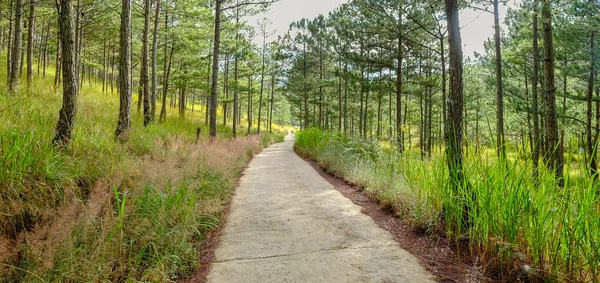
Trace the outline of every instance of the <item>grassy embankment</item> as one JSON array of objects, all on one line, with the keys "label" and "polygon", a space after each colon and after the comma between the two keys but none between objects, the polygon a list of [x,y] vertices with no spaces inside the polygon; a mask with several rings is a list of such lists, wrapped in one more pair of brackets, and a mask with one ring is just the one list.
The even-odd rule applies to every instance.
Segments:
[{"label": "grassy embankment", "polygon": [[514,158],[506,166],[497,161],[491,150],[480,150],[478,155],[472,148],[465,162],[465,168],[476,203],[471,211],[472,227],[467,231],[457,231],[456,226],[441,218],[442,210],[447,219],[461,215],[461,200],[449,189],[447,169],[443,154],[439,151],[430,159],[422,159],[416,151],[408,151],[402,155],[390,147],[383,147],[378,143],[355,140],[309,128],[297,134],[295,148],[298,152],[316,161],[322,166],[351,182],[361,187],[384,204],[393,207],[398,215],[417,230],[443,234],[458,240],[468,239],[479,256],[487,275],[509,281],[532,280],[582,282],[600,282],[600,219],[598,189],[583,173],[582,162],[577,163],[571,155],[565,170],[565,189],[557,189],[552,175],[546,170],[541,170],[539,183],[535,184],[531,176],[531,164]]},{"label": "grassy embankment", "polygon": [[51,144],[61,102],[61,92],[52,90],[54,76],[52,67],[46,78],[36,77],[31,91],[26,91],[24,85],[17,95],[5,93],[6,71],[3,67],[0,71],[0,121],[0,234],[0,281],[47,282],[127,281],[132,280],[162,282],[193,273],[199,263],[197,247],[206,232],[217,226],[239,175],[253,155],[269,144],[282,139],[280,134],[253,135],[232,140],[229,127],[219,126],[219,138],[211,144],[205,136],[194,144],[196,128],[201,127],[203,133],[208,133],[201,114],[188,112],[186,119],[177,118],[177,109],[169,109],[167,122],[143,128],[141,115],[134,110],[130,139],[125,143],[114,142],[113,135],[117,121],[118,97],[116,93],[101,94],[101,84],[96,83],[91,86],[86,82],[79,95],[77,117],[71,145],[66,149],[57,149]]}]

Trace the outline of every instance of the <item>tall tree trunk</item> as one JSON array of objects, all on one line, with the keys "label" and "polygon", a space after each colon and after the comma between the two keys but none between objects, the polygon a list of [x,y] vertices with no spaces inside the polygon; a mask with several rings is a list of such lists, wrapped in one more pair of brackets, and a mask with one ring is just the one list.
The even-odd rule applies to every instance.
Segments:
[{"label": "tall tree trunk", "polygon": [[533,22],[532,26],[533,38],[533,59],[532,82],[531,86],[532,90],[532,106],[533,128],[533,140],[534,146],[532,154],[532,163],[533,177],[537,180],[540,155],[540,148],[541,144],[540,131],[539,110],[538,103],[539,63],[538,33],[538,12],[539,0],[534,0],[533,5]]},{"label": "tall tree trunk", "polygon": [[[566,106],[567,90],[567,86],[568,76],[567,72],[563,72],[563,85],[562,118],[562,126],[560,130],[560,150],[561,152],[565,152],[565,137],[566,117],[566,112],[567,108]],[[563,64],[564,62],[564,67],[566,70],[568,63],[568,58],[566,55],[564,58]]]},{"label": "tall tree trunk", "polygon": [[114,40],[111,40],[111,44],[109,48],[111,55],[111,74],[110,78],[111,88],[111,93],[114,93],[114,88],[115,78],[114,74],[115,62],[115,57],[113,47],[114,49]]},{"label": "tall tree trunk", "polygon": [[[426,122],[427,120],[426,129],[426,152],[428,157],[431,157],[432,149],[432,114],[432,109],[433,91],[432,87],[428,86],[427,91],[426,103],[427,107],[426,118],[427,116]],[[431,78],[432,73],[431,69],[428,69],[427,74],[427,78]]]},{"label": "tall tree trunk", "polygon": [[[446,146],[447,164],[449,169],[450,185],[457,197],[463,198],[467,196],[460,196],[461,188],[465,188],[466,182],[463,170],[462,142],[463,136],[462,126],[463,122],[463,58],[459,19],[457,0],[445,0],[445,9],[447,17],[449,37],[448,38],[449,44],[450,78],[450,93],[446,102],[448,111],[448,130],[446,134]],[[463,217],[468,215],[468,201],[463,204],[464,209],[463,213]]]},{"label": "tall tree trunk", "polygon": [[252,125],[252,75],[249,75],[248,78],[248,101],[247,105],[248,109],[247,114],[248,125],[247,132],[247,136],[248,134],[249,136]]},{"label": "tall tree trunk", "polygon": [[364,132],[364,137],[366,137],[369,130],[369,126],[368,122],[369,118],[369,104],[370,86],[370,82],[369,71],[371,70],[367,70],[367,81],[365,95],[365,101],[364,118],[363,120],[364,124],[363,128],[364,126],[363,134]]},{"label": "tall tree trunk", "polygon": [[398,65],[396,71],[396,134],[397,144],[399,152],[404,152],[404,141],[402,127],[403,123],[402,118],[402,74],[403,52],[403,38],[401,34],[398,38],[397,63]]},{"label": "tall tree trunk", "polygon": [[[239,55],[238,44],[240,37],[239,31],[236,31],[235,42],[234,65],[234,93],[233,112],[232,131],[232,135],[234,139],[237,137],[237,131],[239,112],[239,96],[238,71],[239,67],[238,60]],[[239,7],[237,7],[235,12],[236,22],[236,29],[238,25],[240,17],[239,12]],[[239,5],[239,0],[235,3]]]},{"label": "tall tree trunk", "polygon": [[[138,86],[137,91],[138,95],[137,106],[137,113],[140,113],[142,109],[143,101],[144,97],[143,88],[143,81],[141,78],[141,71],[140,73],[140,77],[138,81]],[[131,76],[133,77],[133,69],[136,67],[134,66],[133,65],[131,73],[132,72]],[[133,78],[131,78],[132,83],[134,82]]]},{"label": "tall tree trunk", "polygon": [[[56,63],[55,68],[54,89],[55,90],[57,90],[59,85],[60,81],[62,67],[62,50],[61,52],[62,46],[60,38],[60,27],[57,33],[57,34],[58,39],[57,40]],[[60,14],[60,9],[59,12]]]},{"label": "tall tree trunk", "polygon": [[[531,151],[533,151],[534,145],[533,146],[532,129],[533,129],[531,121],[531,113],[527,112],[526,118],[527,118],[528,131],[529,147]],[[525,71],[524,80],[525,88],[525,92],[526,102],[528,106],[530,104],[530,100],[528,78],[527,71],[526,69]],[[525,146],[523,148],[523,152],[526,153]],[[525,63],[525,67],[527,70],[527,65]]]},{"label": "tall tree trunk", "polygon": [[[232,130],[233,138],[237,138],[237,130],[239,111],[239,96],[238,73],[238,67],[239,69],[238,60],[238,51],[236,47],[236,53],[234,59],[234,93],[233,116],[233,121]],[[237,41],[239,38],[239,34],[236,34],[236,44],[237,46]]]},{"label": "tall tree trunk", "polygon": [[20,73],[19,72],[20,64],[20,60],[22,40],[22,27],[23,5],[23,0],[15,0],[14,28],[11,53],[10,68],[9,88],[9,92],[14,93],[18,85]]},{"label": "tall tree trunk", "polygon": [[558,184],[561,188],[564,184],[563,175],[563,154],[560,147],[559,141],[555,94],[556,90],[555,83],[555,73],[554,75],[555,64],[552,28],[552,6],[550,0],[543,0],[542,12],[543,16],[544,42],[544,50],[545,62],[544,66],[547,103],[548,107],[547,116],[547,134],[550,157],[550,165],[554,172]]},{"label": "tall tree trunk", "polygon": [[595,52],[594,44],[595,32],[591,32],[590,49],[591,54],[590,59],[590,71],[588,83],[587,102],[587,128],[586,126],[587,151],[589,158],[589,172],[592,177],[597,180],[596,142],[592,140],[592,135],[593,97],[594,88],[595,68]]},{"label": "tall tree trunk", "polygon": [[229,106],[227,102],[229,98],[229,75],[230,61],[230,57],[228,53],[225,57],[225,63],[224,84],[225,99],[222,104],[223,111],[223,125],[227,125],[228,107]]},{"label": "tall tree trunk", "polygon": [[[13,39],[14,21],[15,16],[14,9],[14,1],[16,0],[9,0],[10,4],[9,24],[7,44],[7,62],[6,60],[7,66],[7,83],[11,82],[10,81],[10,77],[12,53],[12,46],[13,44],[12,37]],[[61,40],[57,40],[58,43]],[[59,7],[56,8],[59,9]],[[57,72],[58,74],[58,69]]]},{"label": "tall tree trunk", "polygon": [[[26,46],[24,48],[23,43],[26,42],[26,34],[22,32],[21,47],[20,52],[19,71],[19,76],[24,73],[23,70],[23,68],[25,60]],[[25,20],[23,20],[23,28],[25,28],[26,27]]]},{"label": "tall tree trunk", "polygon": [[56,146],[68,146],[70,142],[76,114],[76,105],[78,90],[77,76],[75,72],[75,50],[73,45],[74,41],[74,25],[73,21],[71,0],[60,0],[59,4],[59,32],[63,57],[62,61],[63,83],[63,96],[62,107],[59,113],[59,117],[53,141]]},{"label": "tall tree trunk", "polygon": [[150,123],[152,119],[152,115],[150,107],[149,79],[149,35],[150,21],[151,5],[150,0],[144,0],[144,28],[142,36],[142,60],[140,69],[141,75],[141,80],[143,99],[144,127]]},{"label": "tall tree trunk", "polygon": [[43,72],[42,70],[43,75],[42,75],[44,79],[46,76],[46,69],[48,62],[48,45],[50,34],[50,26],[49,22],[46,26],[46,33],[44,46],[43,57]]},{"label": "tall tree trunk", "polygon": [[103,44],[103,52],[102,71],[102,93],[105,93],[107,86],[107,79],[106,81],[107,75],[107,45],[105,41]]},{"label": "tall tree trunk", "polygon": [[164,58],[163,73],[164,71],[163,80],[163,89],[161,111],[159,117],[159,123],[165,122],[167,117],[166,112],[167,97],[169,85],[169,79],[171,64],[173,53],[175,43],[173,42],[171,45],[170,54],[168,54],[167,49],[168,44],[167,43],[169,35],[168,32],[168,5],[165,5],[165,29],[164,52]]},{"label": "tall tree trunk", "polygon": [[378,98],[377,109],[377,124],[376,133],[377,139],[381,140],[382,132],[381,134],[382,129],[381,125],[382,121],[382,107],[381,109],[382,101],[382,95],[380,94],[376,97]]},{"label": "tall tree trunk", "polygon": [[[32,53],[38,53],[34,56],[37,56],[37,75],[39,78],[42,62],[41,63],[42,58],[43,46],[45,38],[45,26],[44,28],[45,23],[46,22],[42,21],[40,37],[39,42],[37,45],[37,52],[35,49],[35,42],[33,42],[32,49]],[[0,38],[0,51],[1,49],[1,40]],[[2,36],[1,33],[2,30],[0,30],[0,37]],[[32,55],[32,60],[34,59]],[[33,66],[33,61],[32,64]]]},{"label": "tall tree trunk", "polygon": [[[206,105],[205,120],[205,124],[207,125],[209,124],[210,106],[210,89],[207,89]],[[208,65],[207,76],[207,86],[211,86],[211,72],[212,68],[211,61],[212,52],[210,52],[208,56],[208,60],[207,67]],[[212,44],[209,45],[212,46]]]},{"label": "tall tree trunk", "polygon": [[365,135],[363,131],[363,124],[364,124],[363,120],[365,116],[363,111],[364,105],[364,80],[365,82],[364,76],[364,72],[363,67],[361,62],[360,71],[361,75],[360,82],[360,94],[359,101],[360,99],[359,118],[359,127],[358,125],[359,130],[359,134],[360,138],[364,138]]},{"label": "tall tree trunk", "polygon": [[43,63],[44,57],[44,52],[45,42],[47,41],[47,37],[46,30],[47,30],[45,21],[43,21],[41,27],[40,41],[39,41],[37,53],[37,76],[39,77],[40,75],[42,66],[44,62]]},{"label": "tall tree trunk", "polygon": [[157,67],[158,45],[158,31],[160,12],[160,6],[161,0],[156,0],[155,14],[154,21],[154,27],[152,49],[152,56],[151,60],[152,68],[152,72],[151,76],[152,84],[150,99],[151,109],[150,111],[151,121],[155,121],[156,117],[156,111],[157,87],[158,83],[157,78]]},{"label": "tall tree trunk", "polygon": [[271,92],[270,105],[269,124],[269,132],[272,132],[272,120],[274,105],[275,84],[275,75],[273,74],[271,78]]},{"label": "tall tree trunk", "polygon": [[[180,91],[179,106],[179,117],[181,118],[185,118],[185,112],[187,104],[186,97],[187,83],[184,78],[184,81]],[[184,75],[186,72],[187,71],[184,71]]]},{"label": "tall tree trunk", "polygon": [[309,126],[309,113],[308,100],[307,79],[307,65],[306,60],[307,62],[306,45],[306,38],[303,38],[303,78],[304,94],[303,99],[304,97],[304,127],[306,130]]},{"label": "tall tree trunk", "polygon": [[165,60],[165,72],[163,80],[163,87],[162,102],[161,111],[159,117],[159,122],[165,122],[167,117],[166,114],[166,109],[168,92],[169,88],[170,72],[172,64],[173,53],[174,51],[175,43],[172,43],[169,53],[168,58],[168,60]]},{"label": "tall tree trunk", "polygon": [[121,20],[120,29],[120,45],[119,76],[119,83],[120,103],[119,118],[115,133],[115,138],[124,141],[128,139],[131,119],[131,108],[132,92],[130,76],[131,68],[131,43],[130,39],[131,33],[131,0],[122,0]]},{"label": "tall tree trunk", "polygon": [[338,133],[342,133],[342,76],[341,63],[341,59],[338,63],[338,73],[339,71],[338,80],[338,128]]},{"label": "tall tree trunk", "polygon": [[[348,91],[348,79],[346,78],[344,78],[344,85],[345,83],[344,90],[344,110],[343,108],[344,116],[344,122],[343,120],[344,126],[343,124],[344,130],[344,134],[347,134],[348,125],[347,120],[347,111]],[[348,72],[347,63],[345,63],[344,66],[344,74],[347,74]]]},{"label": "tall tree trunk", "polygon": [[447,90],[447,82],[446,59],[444,43],[445,43],[444,36],[440,30],[440,53],[441,57],[442,85],[442,116],[443,132],[445,136],[447,129],[447,110],[446,106]]},{"label": "tall tree trunk", "polygon": [[[76,71],[78,75],[81,75],[81,80],[80,82],[81,88],[85,80],[83,75],[81,74],[82,72],[83,65],[81,57],[83,48],[83,17],[84,15],[82,11],[82,6],[79,0],[77,2],[76,32],[76,60],[77,64],[76,65]],[[130,43],[132,40],[130,36]]]},{"label": "tall tree trunk", "polygon": [[211,88],[210,103],[210,131],[209,129],[211,140],[213,140],[216,136],[216,126],[217,104],[218,78],[218,74],[219,68],[218,69],[219,56],[221,24],[221,8],[222,0],[216,0],[214,32],[213,63]]},{"label": "tall tree trunk", "polygon": [[502,61],[501,47],[500,36],[499,7],[499,0],[494,0],[494,16],[495,32],[494,39],[495,45],[496,77],[496,92],[497,114],[497,137],[496,141],[497,151],[497,156],[502,160],[506,160],[506,149],[504,137],[504,115],[503,94]]},{"label": "tall tree trunk", "polygon": [[260,90],[259,101],[258,123],[257,134],[260,134],[262,113],[263,93],[264,85],[265,65],[266,44],[266,31],[263,30],[263,44],[262,57],[261,78]]},{"label": "tall tree trunk", "polygon": [[34,36],[33,34],[35,30],[35,7],[36,3],[32,0],[29,4],[28,32],[27,55],[27,89],[31,89],[33,78],[33,58],[34,40]]},{"label": "tall tree trunk", "polygon": [[392,98],[393,92],[389,92],[388,103],[388,120],[389,124],[388,129],[388,140],[391,142],[393,138],[393,113],[392,106],[393,96]]},{"label": "tall tree trunk", "polygon": [[319,109],[318,124],[318,128],[323,128],[323,60],[322,51],[320,47],[320,41],[319,44]]}]

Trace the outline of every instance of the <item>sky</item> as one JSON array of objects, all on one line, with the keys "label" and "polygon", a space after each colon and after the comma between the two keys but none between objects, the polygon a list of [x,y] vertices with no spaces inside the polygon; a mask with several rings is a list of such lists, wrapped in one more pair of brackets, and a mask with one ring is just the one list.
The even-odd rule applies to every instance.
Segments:
[{"label": "sky", "polygon": [[[248,18],[248,23],[254,26],[258,29],[260,21],[266,17],[271,23],[269,29],[272,35],[270,39],[275,39],[278,35],[282,35],[286,33],[291,23],[305,18],[312,19],[321,14],[327,15],[331,11],[343,3],[349,2],[347,0],[282,0],[270,5],[269,11]],[[473,57],[474,52],[483,53],[484,49],[483,45],[486,40],[493,37],[493,29],[494,19],[491,13],[470,9],[465,9],[460,11],[460,16],[459,21],[462,28],[461,33],[463,44],[463,52],[465,57]],[[507,6],[501,4],[499,9],[500,21],[503,24],[507,9]],[[508,5],[513,7],[517,6],[520,0],[509,0]],[[260,43],[259,39],[256,43]]]}]

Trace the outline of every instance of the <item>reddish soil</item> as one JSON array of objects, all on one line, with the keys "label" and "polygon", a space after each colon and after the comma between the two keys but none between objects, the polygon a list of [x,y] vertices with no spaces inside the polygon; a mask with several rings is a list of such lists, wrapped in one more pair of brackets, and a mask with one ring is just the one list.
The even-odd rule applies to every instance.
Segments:
[{"label": "reddish soil", "polygon": [[403,223],[394,210],[387,205],[380,204],[378,200],[371,196],[361,188],[350,184],[323,169],[314,161],[303,158],[323,177],[345,196],[357,204],[363,207],[362,212],[370,217],[382,228],[392,233],[400,246],[418,258],[423,267],[433,274],[438,282],[494,282],[483,275],[483,268],[479,263],[476,257],[472,255],[467,244],[458,244],[438,235],[426,235]]}]

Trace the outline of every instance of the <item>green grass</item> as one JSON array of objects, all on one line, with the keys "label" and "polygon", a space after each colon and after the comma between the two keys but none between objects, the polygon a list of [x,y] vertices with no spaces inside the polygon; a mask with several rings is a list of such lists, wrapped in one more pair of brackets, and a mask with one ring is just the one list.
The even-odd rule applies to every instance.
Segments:
[{"label": "green grass", "polygon": [[[51,282],[114,281],[143,281],[162,282],[195,272],[199,262],[196,246],[202,239],[205,232],[215,227],[229,199],[236,180],[250,158],[262,148],[284,137],[279,130],[257,136],[241,137],[231,141],[231,128],[219,124],[217,141],[211,144],[206,136],[208,129],[203,120],[204,113],[187,111],[185,120],[178,118],[177,109],[168,109],[167,122],[143,127],[142,118],[133,105],[131,134],[127,143],[114,142],[118,110],[118,94],[102,93],[100,84],[84,85],[80,92],[74,131],[70,146],[65,149],[57,149],[51,144],[61,104],[61,92],[53,90],[54,68],[50,68],[46,78],[36,77],[30,92],[22,86],[16,95],[5,93],[6,69],[0,69],[0,150],[0,240],[9,239],[17,246],[10,254],[0,256],[0,281],[36,282],[42,280]],[[202,129],[203,136],[198,145],[193,144],[198,126]],[[4,54],[0,54],[0,60],[5,60]]]},{"label": "green grass", "polygon": [[[486,273],[490,276],[510,281],[524,278],[556,281],[600,282],[600,220],[598,186],[582,173],[586,171],[570,157],[565,170],[565,189],[557,189],[553,174],[542,168],[540,172],[539,183],[535,183],[531,176],[531,163],[515,159],[505,166],[483,150],[474,155],[474,149],[465,161],[465,171],[470,183],[469,191],[463,187],[457,194],[448,187],[448,174],[443,154],[437,151],[431,159],[422,159],[418,153],[409,150],[400,156],[393,148],[384,148],[373,142],[355,140],[313,129],[298,132],[295,147],[297,151],[316,160],[323,166],[349,181],[363,187],[369,193],[394,208],[403,219],[417,230],[444,234],[458,240],[468,239],[472,243],[474,252],[478,252]],[[456,196],[472,195],[477,202],[469,202],[471,227],[465,230],[455,223],[462,220],[464,198]]]}]

